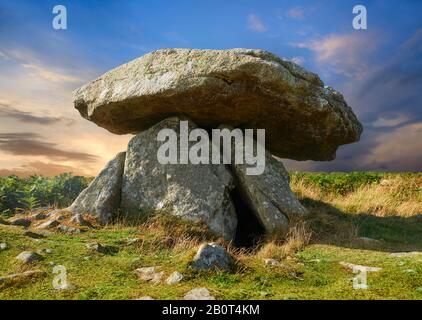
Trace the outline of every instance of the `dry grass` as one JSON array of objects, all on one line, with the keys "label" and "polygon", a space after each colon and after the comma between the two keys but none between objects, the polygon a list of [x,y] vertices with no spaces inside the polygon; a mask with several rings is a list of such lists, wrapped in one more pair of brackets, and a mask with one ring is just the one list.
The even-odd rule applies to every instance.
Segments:
[{"label": "dry grass", "polygon": [[378,183],[364,185],[351,192],[344,195],[340,195],[332,193],[324,193],[321,189],[316,186],[310,185],[301,180],[297,180],[292,183],[292,189],[299,197],[322,201],[330,204],[340,209],[348,212],[373,214],[377,216],[392,216],[411,217],[422,213],[422,178],[419,176],[412,177],[390,174]]},{"label": "dry grass", "polygon": [[293,255],[299,251],[305,248],[309,243],[312,237],[312,231],[309,225],[308,221],[302,220],[298,220],[293,222],[292,222],[287,235],[281,237],[276,233],[269,236],[262,247],[257,251],[256,256],[260,258],[284,259]]}]

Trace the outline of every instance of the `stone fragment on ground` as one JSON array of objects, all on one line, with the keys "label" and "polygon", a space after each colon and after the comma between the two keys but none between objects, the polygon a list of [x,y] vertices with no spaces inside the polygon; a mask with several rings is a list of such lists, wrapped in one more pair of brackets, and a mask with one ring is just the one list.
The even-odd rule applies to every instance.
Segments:
[{"label": "stone fragment on ground", "polygon": [[31,263],[40,261],[44,259],[41,255],[35,252],[31,251],[24,251],[17,256],[16,259],[25,264],[29,264]]},{"label": "stone fragment on ground", "polygon": [[201,287],[203,288],[196,288],[189,291],[189,292],[185,294],[184,299],[185,300],[214,300],[216,299],[212,296],[207,288]]},{"label": "stone fragment on ground", "polygon": [[264,261],[265,265],[273,267],[280,266],[281,266],[281,265],[280,261],[279,261],[275,259],[264,259]]},{"label": "stone fragment on ground", "polygon": [[382,270],[382,268],[378,267],[367,266],[354,264],[353,263],[345,262],[341,261],[340,264],[341,265],[346,268],[348,268],[352,270],[358,270],[370,272],[378,272]]},{"label": "stone fragment on ground", "polygon": [[193,260],[191,265],[194,269],[215,270],[227,270],[231,269],[234,263],[233,259],[226,251],[222,246],[216,243],[205,243],[200,246]]},{"label": "stone fragment on ground", "polygon": [[45,213],[37,213],[30,215],[30,217],[29,218],[33,220],[43,220],[47,218],[49,216]]},{"label": "stone fragment on ground", "polygon": [[32,222],[30,219],[26,218],[14,218],[10,220],[10,224],[14,226],[21,226],[26,228],[30,226]]},{"label": "stone fragment on ground", "polygon": [[0,251],[2,251],[8,249],[8,247],[9,247],[7,243],[0,243]]},{"label": "stone fragment on ground", "polygon": [[68,234],[79,234],[83,232],[84,230],[70,226],[65,225],[61,225],[57,228],[60,232]]},{"label": "stone fragment on ground", "polygon": [[49,229],[57,227],[60,223],[59,221],[55,219],[50,219],[52,220],[48,220],[40,224],[36,227],[38,230],[47,229]]},{"label": "stone fragment on ground", "polygon": [[46,237],[46,236],[40,233],[38,233],[30,231],[26,231],[21,235],[34,239],[41,239]]},{"label": "stone fragment on ground", "polygon": [[166,284],[171,285],[178,283],[183,279],[183,275],[180,272],[176,271],[175,271],[165,280]]},{"label": "stone fragment on ground", "polygon": [[137,300],[156,300],[150,296],[143,296],[136,299]]},{"label": "stone fragment on ground", "polygon": [[87,248],[90,250],[98,252],[104,254],[109,254],[113,253],[117,251],[116,248],[108,246],[103,246],[102,244],[98,243],[88,243],[90,244],[86,244],[86,248]]},{"label": "stone fragment on ground", "polygon": [[159,272],[156,271],[157,267],[151,266],[153,267],[144,267],[136,269],[135,272],[141,280],[146,281],[153,282],[151,283],[157,284],[161,282],[163,277],[164,277],[164,273],[163,271]]},{"label": "stone fragment on ground", "polygon": [[13,274],[1,277],[0,278],[0,285],[12,285],[12,284],[25,282],[39,277],[46,276],[46,272],[39,270],[29,270],[31,271],[26,271],[21,273]]}]

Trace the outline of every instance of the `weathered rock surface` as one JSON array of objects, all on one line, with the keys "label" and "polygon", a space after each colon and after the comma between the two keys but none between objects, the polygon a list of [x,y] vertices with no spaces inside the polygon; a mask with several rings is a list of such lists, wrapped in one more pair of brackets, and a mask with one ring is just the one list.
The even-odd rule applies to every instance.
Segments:
[{"label": "weathered rock surface", "polygon": [[121,152],[114,157],[105,167],[100,173],[78,197],[68,209],[75,214],[81,214],[88,213],[97,217],[100,223],[106,224],[106,223],[110,222],[113,216],[120,206],[122,181],[123,171],[126,152]]},{"label": "weathered rock surface", "polygon": [[26,218],[14,218],[10,220],[10,224],[14,226],[21,226],[26,228],[30,226],[32,222],[30,219]]},{"label": "weathered rock surface", "polygon": [[267,149],[276,156],[300,160],[330,160],[335,158],[335,153],[338,146],[359,140],[362,127],[341,94],[323,84],[318,76],[293,63],[282,60],[273,54],[262,50],[242,49],[220,50],[165,49],[152,52],[108,72],[74,92],[75,106],[83,117],[116,134],[137,133],[148,128],[171,115],[184,114],[193,120],[199,127],[210,128],[225,124],[235,127],[255,129],[266,128]]},{"label": "weathered rock surface", "polygon": [[45,235],[38,233],[37,233],[30,231],[26,231],[23,233],[23,237],[24,236],[35,239],[40,239],[45,238]]},{"label": "weathered rock surface", "polygon": [[378,267],[367,266],[361,265],[357,265],[352,263],[346,262],[340,262],[340,265],[344,266],[342,267],[348,268],[352,270],[358,270],[370,272],[378,272],[382,270],[382,268]]},{"label": "weathered rock surface", "polygon": [[199,249],[192,262],[192,267],[196,269],[213,270],[229,270],[233,266],[234,262],[233,258],[229,255],[223,247],[215,243],[202,244]]},{"label": "weathered rock surface", "polygon": [[[249,165],[245,164],[231,164],[233,174],[236,180],[236,186],[243,200],[254,213],[265,230],[270,233],[276,231],[283,233],[287,232],[290,220],[298,217],[302,217],[307,214],[307,210],[300,203],[290,188],[290,179],[288,174],[282,163],[273,157],[270,153],[266,152],[265,168],[262,174],[258,175],[248,175],[246,171]],[[235,150],[233,145],[232,150]]]},{"label": "weathered rock surface", "polygon": [[30,251],[25,251],[21,253],[15,258],[25,264],[27,264],[43,260],[43,258],[40,254]]},{"label": "weathered rock surface", "polygon": [[144,268],[139,268],[135,270],[135,272],[141,280],[146,281],[153,282],[151,283],[157,284],[161,282],[163,277],[164,277],[164,273],[163,271],[159,272],[156,271],[157,267],[142,267]]},{"label": "weathered rock surface", "polygon": [[180,272],[176,271],[175,271],[165,280],[166,284],[171,285],[179,283],[183,278],[183,276]]},{"label": "weathered rock surface", "polygon": [[44,222],[37,226],[37,229],[49,229],[57,227],[60,223],[59,221],[55,219],[51,219]]},{"label": "weathered rock surface", "polygon": [[[157,152],[163,142],[157,141],[157,134],[162,128],[173,129],[179,136],[180,122],[179,118],[169,118],[159,123],[148,130],[136,135],[129,143],[126,157],[122,187],[122,210],[129,216],[136,216],[146,212],[165,209],[173,215],[195,221],[202,221],[216,234],[230,240],[234,238],[237,222],[235,210],[230,197],[230,192],[233,188],[232,176],[225,165],[199,164],[160,164],[157,159]],[[194,124],[189,120],[190,129],[194,128]]]},{"label": "weathered rock surface", "polygon": [[184,300],[215,300],[215,299],[210,293],[208,289],[204,288],[196,288],[191,290],[184,296]]},{"label": "weathered rock surface", "polygon": [[11,285],[15,283],[20,283],[34,279],[42,276],[46,276],[46,272],[39,270],[29,270],[31,271],[26,271],[21,273],[8,275],[9,276],[0,277],[0,285]]},{"label": "weathered rock surface", "polygon": [[2,251],[8,249],[8,244],[6,243],[0,243],[0,251]]},{"label": "weathered rock surface", "polygon": [[82,214],[78,214],[77,212],[70,220],[70,222],[80,226],[92,227],[92,224],[88,221],[83,218]]}]

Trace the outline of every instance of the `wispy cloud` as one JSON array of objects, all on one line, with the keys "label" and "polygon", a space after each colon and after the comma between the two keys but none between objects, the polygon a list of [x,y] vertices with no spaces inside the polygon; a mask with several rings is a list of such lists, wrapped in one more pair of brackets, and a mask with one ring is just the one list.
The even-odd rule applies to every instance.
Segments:
[{"label": "wispy cloud", "polygon": [[31,124],[46,125],[50,125],[60,123],[65,123],[66,125],[70,125],[74,123],[75,120],[62,117],[57,117],[46,115],[36,115],[30,112],[24,111],[13,107],[8,103],[0,101],[0,117],[12,119],[24,123]]},{"label": "wispy cloud", "polygon": [[267,30],[267,28],[263,22],[259,17],[254,14],[250,14],[248,17],[248,28],[257,32],[266,32]]},{"label": "wispy cloud", "polygon": [[317,62],[330,68],[336,73],[342,74],[346,76],[360,79],[367,73],[368,69],[367,61],[366,57],[377,48],[377,41],[372,35],[359,33],[350,33],[348,34],[332,34],[316,39],[311,39],[303,42],[293,43],[293,46],[308,49],[315,53]]},{"label": "wispy cloud", "polygon": [[56,143],[46,142],[39,134],[27,132],[21,132],[17,133],[0,133],[0,149],[4,152],[18,156],[43,156],[52,159],[63,161],[77,161],[96,162],[99,158],[96,156],[91,154],[80,152],[64,150],[57,147]]},{"label": "wispy cloud", "polygon": [[27,64],[22,64],[22,68],[23,67],[29,70],[32,74],[40,77],[45,79],[49,81],[58,82],[79,82],[83,81],[80,78],[69,75],[55,71],[46,67],[45,67],[31,63]]},{"label": "wispy cloud", "polygon": [[304,8],[297,6],[298,7],[294,7],[288,10],[287,15],[292,18],[298,20],[303,20],[305,17],[305,13]]}]

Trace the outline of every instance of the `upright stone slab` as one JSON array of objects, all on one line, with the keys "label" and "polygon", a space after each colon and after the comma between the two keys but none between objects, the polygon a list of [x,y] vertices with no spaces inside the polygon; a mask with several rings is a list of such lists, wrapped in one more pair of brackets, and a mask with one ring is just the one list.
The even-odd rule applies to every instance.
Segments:
[{"label": "upright stone slab", "polygon": [[265,169],[263,173],[259,175],[248,175],[246,171],[248,164],[232,164],[231,167],[236,180],[236,186],[243,199],[252,210],[266,231],[271,232],[277,231],[283,233],[287,232],[290,220],[304,215],[308,212],[300,203],[290,188],[289,182],[290,182],[289,176],[282,163],[274,158],[269,152],[265,152]]},{"label": "upright stone slab", "polygon": [[[168,118],[149,129],[137,135],[129,142],[125,164],[122,188],[122,210],[129,216],[136,216],[152,210],[160,211],[164,209],[174,215],[196,221],[202,221],[216,234],[230,240],[234,239],[237,223],[236,213],[230,197],[230,192],[233,187],[232,177],[225,165],[199,164],[161,164],[157,159],[158,148],[165,142],[157,141],[157,134],[162,129],[171,129],[175,131],[180,141],[180,118]],[[189,131],[195,128],[193,122],[189,121]]]},{"label": "upright stone slab", "polygon": [[121,197],[121,192],[123,172],[126,153],[122,152],[116,155],[90,184],[86,189],[85,188],[68,209],[69,210],[76,214],[81,214],[88,213],[97,217],[100,223],[105,224],[110,222],[120,207]]}]

